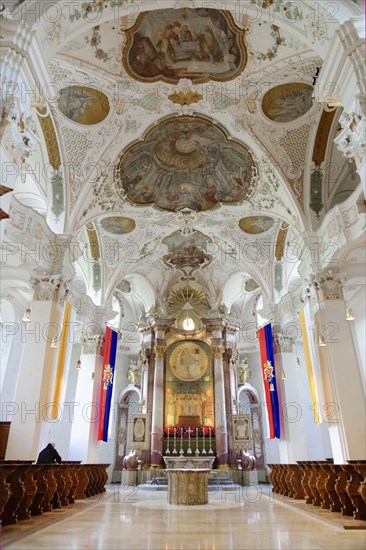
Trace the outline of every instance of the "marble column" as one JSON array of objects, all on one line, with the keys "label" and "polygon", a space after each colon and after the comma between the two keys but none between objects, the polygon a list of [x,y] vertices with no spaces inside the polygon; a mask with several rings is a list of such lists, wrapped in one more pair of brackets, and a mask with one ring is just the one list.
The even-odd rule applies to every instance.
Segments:
[{"label": "marble column", "polygon": [[341,464],[348,460],[358,460],[364,458],[366,443],[366,414],[361,372],[351,331],[351,321],[346,321],[346,306],[343,296],[343,285],[344,279],[331,272],[316,275],[314,280],[313,309],[317,341],[326,345],[319,345],[319,352],[322,369],[326,402],[321,413],[323,420],[328,426],[333,455],[335,464]]},{"label": "marble column", "polygon": [[216,447],[217,465],[220,467],[228,467],[228,438],[226,412],[225,399],[224,369],[223,366],[223,355],[225,351],[224,345],[220,344],[218,345],[213,345],[211,349],[212,349],[214,364],[214,381],[215,409],[215,433]]},{"label": "marble column", "polygon": [[175,321],[171,319],[155,319],[153,326],[155,333],[155,339],[153,351],[154,355],[154,378],[152,402],[151,440],[151,465],[160,465],[162,462],[163,451],[164,419],[164,359],[166,347],[165,346],[166,341],[165,338],[166,332]]},{"label": "marble column", "polygon": [[30,279],[34,290],[34,297],[30,305],[31,315],[31,322],[21,324],[21,338],[24,351],[22,357],[14,403],[8,403],[4,412],[4,420],[11,420],[11,425],[7,449],[6,459],[14,459],[33,460],[37,458],[39,448],[42,443],[41,436],[47,437],[47,431],[52,421],[50,417],[50,404],[53,397],[52,392],[55,375],[58,348],[51,348],[52,337],[59,337],[60,333],[62,314],[62,308],[58,302],[58,289],[60,285],[60,278],[51,276]]},{"label": "marble column", "polygon": [[155,364],[154,375],[153,399],[152,418],[151,441],[151,464],[158,465],[161,463],[163,454],[163,439],[164,417],[164,360],[165,346],[159,345],[154,347]]},{"label": "marble column", "polygon": [[69,456],[69,460],[80,460],[84,462],[90,461],[91,446],[95,444],[96,438],[95,433],[97,429],[99,417],[99,411],[98,402],[100,387],[100,383],[103,359],[103,336],[99,335],[90,335],[82,339],[81,356],[80,354],[81,368],[77,373],[78,378],[77,382],[74,405],[70,413],[72,420],[72,425],[70,439]]}]

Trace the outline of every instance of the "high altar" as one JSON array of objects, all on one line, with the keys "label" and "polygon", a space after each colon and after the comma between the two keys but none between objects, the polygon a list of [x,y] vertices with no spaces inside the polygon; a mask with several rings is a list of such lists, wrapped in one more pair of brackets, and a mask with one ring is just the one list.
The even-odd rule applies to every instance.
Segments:
[{"label": "high altar", "polygon": [[[144,466],[172,468],[171,460],[184,457],[194,459],[205,458],[209,459],[204,467],[226,469],[240,467],[243,456],[248,450],[251,456],[250,468],[263,466],[263,450],[260,418],[254,402],[251,406],[250,415],[241,414],[238,404],[238,387],[246,381],[241,377],[235,340],[239,326],[221,315],[210,318],[200,318],[200,330],[185,331],[173,327],[176,319],[156,318],[151,322],[140,322],[139,329],[142,335],[142,344],[135,370],[139,372],[141,399],[139,403],[139,422],[145,422],[146,429],[143,437],[136,437],[131,429],[129,441],[119,441],[119,458],[133,448]],[[124,425],[127,421],[126,413],[122,412],[120,420],[120,432],[127,440]],[[183,461],[186,465],[179,464],[179,468],[193,468]],[[130,379],[132,385],[136,385],[135,374]]]}]

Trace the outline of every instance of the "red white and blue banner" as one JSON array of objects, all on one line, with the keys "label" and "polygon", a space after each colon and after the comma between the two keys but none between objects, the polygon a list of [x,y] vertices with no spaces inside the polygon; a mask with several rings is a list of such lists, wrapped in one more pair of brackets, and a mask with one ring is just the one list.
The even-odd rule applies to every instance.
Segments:
[{"label": "red white and blue banner", "polygon": [[109,327],[106,327],[105,341],[101,383],[100,404],[100,409],[98,429],[98,439],[107,442],[108,438],[108,431],[111,405],[113,388],[113,384],[115,363],[118,337],[118,333],[114,331]]},{"label": "red white and blue banner", "polygon": [[273,340],[272,333],[272,324],[268,324],[258,330],[263,377],[267,408],[269,432],[269,438],[280,438],[280,424],[279,405],[276,380]]}]

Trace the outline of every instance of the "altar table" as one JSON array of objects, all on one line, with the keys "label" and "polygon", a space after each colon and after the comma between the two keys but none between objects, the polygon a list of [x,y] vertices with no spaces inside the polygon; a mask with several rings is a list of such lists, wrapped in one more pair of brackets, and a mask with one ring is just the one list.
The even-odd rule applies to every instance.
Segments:
[{"label": "altar table", "polygon": [[189,505],[203,505],[208,503],[208,475],[211,470],[209,469],[199,469],[175,469],[167,470],[168,480],[168,504]]}]

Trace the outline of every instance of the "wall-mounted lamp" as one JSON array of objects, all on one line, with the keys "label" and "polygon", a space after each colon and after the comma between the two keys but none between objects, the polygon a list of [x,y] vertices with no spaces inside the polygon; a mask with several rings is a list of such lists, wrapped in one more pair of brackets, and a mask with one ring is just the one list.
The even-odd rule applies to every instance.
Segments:
[{"label": "wall-mounted lamp", "polygon": [[319,335],[319,338],[318,343],[319,347],[325,347],[327,345],[322,335]]},{"label": "wall-mounted lamp", "polygon": [[77,362],[76,367],[77,370],[80,370],[81,368],[81,361],[80,358]]},{"label": "wall-mounted lamp", "polygon": [[31,312],[30,308],[27,308],[22,318],[22,322],[27,323],[31,322],[31,316],[30,318]]},{"label": "wall-mounted lamp", "polygon": [[286,374],[284,370],[282,370],[282,380],[286,380],[287,376],[286,378]]},{"label": "wall-mounted lamp", "polygon": [[347,307],[346,310],[346,320],[349,321],[354,321],[356,318],[353,313],[352,309],[349,307]]},{"label": "wall-mounted lamp", "polygon": [[57,348],[58,347],[56,338],[54,338],[56,337],[52,338],[51,346],[49,347],[53,348]]},{"label": "wall-mounted lamp", "polygon": [[297,368],[301,368],[301,365],[299,357],[296,357],[295,367]]}]

